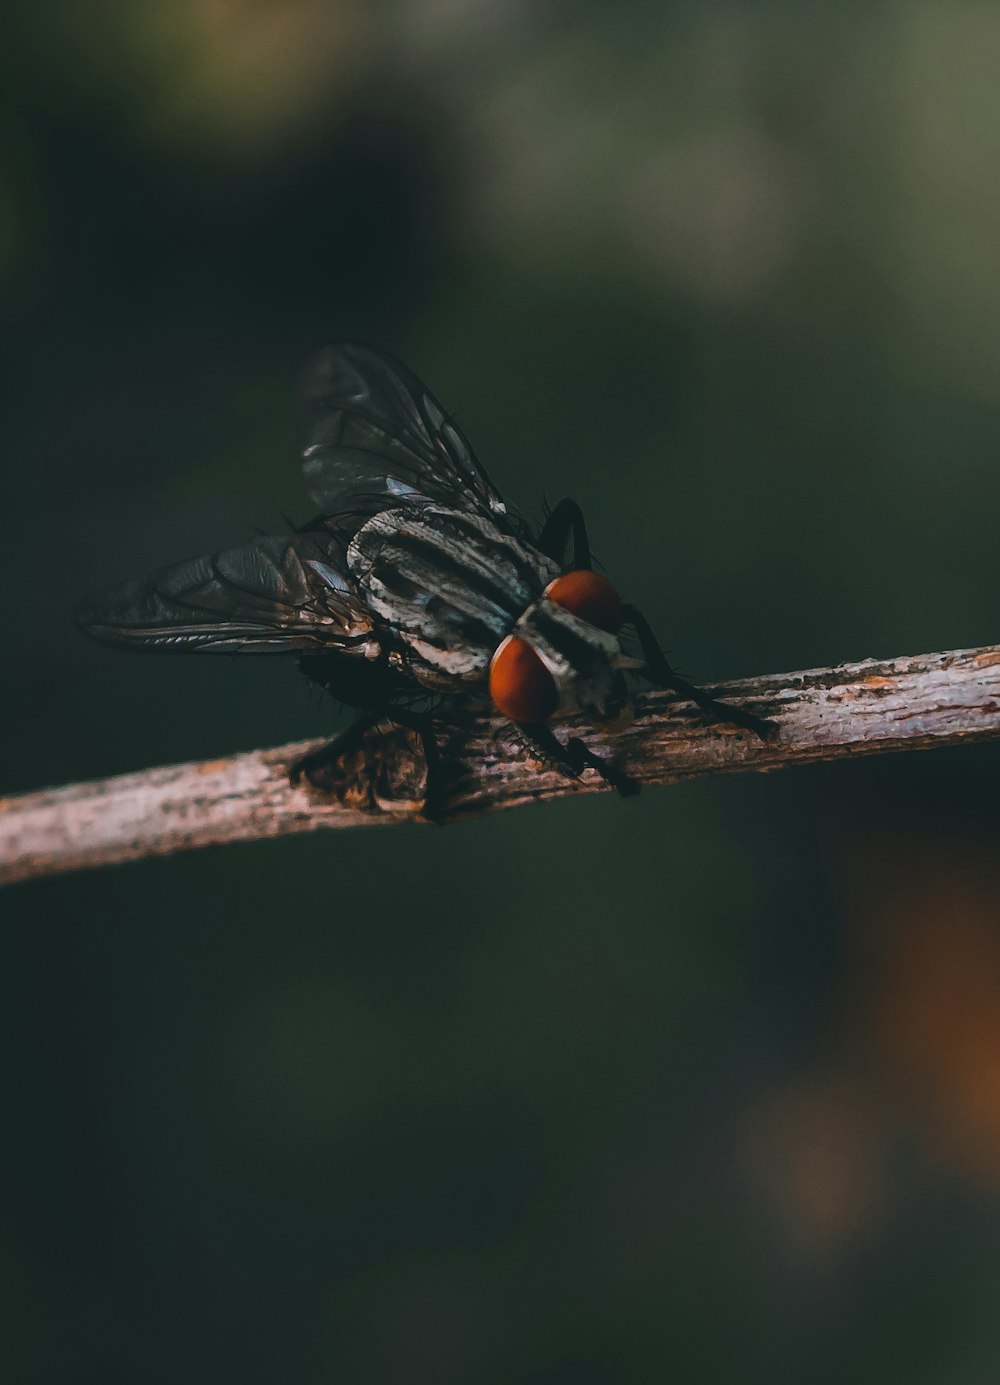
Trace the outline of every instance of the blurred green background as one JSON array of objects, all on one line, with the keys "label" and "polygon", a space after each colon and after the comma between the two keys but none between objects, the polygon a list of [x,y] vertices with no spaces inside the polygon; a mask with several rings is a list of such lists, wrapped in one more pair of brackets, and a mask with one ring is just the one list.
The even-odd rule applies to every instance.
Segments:
[{"label": "blurred green background", "polygon": [[[311,350],[346,336],[380,343],[407,361],[458,416],[501,490],[529,517],[568,492],[588,511],[595,550],[622,590],[642,605],[680,666],[701,680],[994,642],[1000,637],[996,516],[1000,498],[1000,10],[980,0],[852,4],[295,0],[38,0],[6,7],[0,51],[0,245],[4,792],[326,734],[336,719],[283,661],[135,659],[88,644],[69,623],[74,601],[104,583],[310,516],[296,466],[295,385]],[[977,748],[650,791],[635,803],[593,796],[450,828],[341,833],[237,847],[24,886],[0,897],[3,1138],[0,1146],[0,1371],[9,1382],[567,1382],[995,1382],[1000,1376],[1000,884],[997,748]]]}]

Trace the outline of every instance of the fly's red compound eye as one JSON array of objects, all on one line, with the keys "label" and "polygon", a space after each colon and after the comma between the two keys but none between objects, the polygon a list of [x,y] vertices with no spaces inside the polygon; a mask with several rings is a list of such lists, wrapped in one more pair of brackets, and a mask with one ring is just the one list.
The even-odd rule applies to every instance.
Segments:
[{"label": "fly's red compound eye", "polygon": [[558,703],[558,695],[554,679],[535,651],[526,641],[511,635],[498,647],[491,664],[489,685],[491,698],[498,710],[515,722],[532,723],[546,720],[555,710]]},{"label": "fly's red compound eye", "polygon": [[547,587],[544,594],[547,598],[580,618],[612,634],[617,634],[623,623],[622,603],[617,591],[607,579],[590,570],[576,570],[564,574],[554,579]]}]

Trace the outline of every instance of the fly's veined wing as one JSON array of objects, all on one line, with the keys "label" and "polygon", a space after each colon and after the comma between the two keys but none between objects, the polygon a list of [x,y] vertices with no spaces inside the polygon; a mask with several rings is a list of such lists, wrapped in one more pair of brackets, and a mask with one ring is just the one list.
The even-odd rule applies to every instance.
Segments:
[{"label": "fly's veined wing", "polygon": [[319,532],[260,538],[247,545],[175,563],[147,576],[124,583],[83,602],[75,612],[78,625],[98,640],[135,649],[225,653],[260,653],[329,648],[364,654],[373,640],[370,620],[361,608],[334,541]]},{"label": "fly's veined wing", "polygon": [[374,513],[393,505],[431,501],[484,515],[502,528],[510,527],[504,505],[459,428],[413,373],[384,353],[362,345],[346,344],[329,348],[315,360],[306,381],[305,400],[310,420],[308,443],[304,453],[304,471],[308,493],[327,516],[341,512]]}]

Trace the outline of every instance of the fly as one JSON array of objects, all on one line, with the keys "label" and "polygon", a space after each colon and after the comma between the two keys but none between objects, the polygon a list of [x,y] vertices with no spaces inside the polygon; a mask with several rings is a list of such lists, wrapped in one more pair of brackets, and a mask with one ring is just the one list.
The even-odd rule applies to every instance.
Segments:
[{"label": "fly", "polygon": [[[310,424],[303,462],[306,487],[320,514],[302,529],[167,566],[86,600],[77,610],[78,625],[98,640],[139,650],[211,653],[284,653],[297,655],[302,673],[360,714],[348,732],[297,764],[291,774],[324,786],[324,771],[382,719],[420,730],[430,751],[428,714],[414,711],[415,694],[486,701],[517,727],[518,739],[539,758],[573,779],[590,767],[622,793],[636,792],[636,783],[577,739],[560,740],[552,724],[573,711],[612,731],[631,718],[630,673],[682,695],[711,716],[767,738],[774,724],[712,698],[671,669],[644,616],[592,567],[586,527],[579,505],[566,498],[553,509],[536,535],[507,508],[459,428],[410,370],[382,352],[357,344],[328,349],[314,364],[305,392]],[[626,628],[633,630],[643,657],[631,657],[620,642]]]}]

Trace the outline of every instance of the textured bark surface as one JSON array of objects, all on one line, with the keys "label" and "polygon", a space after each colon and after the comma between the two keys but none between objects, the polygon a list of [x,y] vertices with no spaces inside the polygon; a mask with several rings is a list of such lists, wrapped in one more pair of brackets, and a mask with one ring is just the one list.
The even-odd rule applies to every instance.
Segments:
[{"label": "textured bark surface", "polygon": [[[330,828],[382,825],[423,818],[428,774],[422,746],[413,732],[396,729],[370,735],[339,768],[333,793],[289,784],[289,765],[323,742],[311,741],[209,761],[168,767],[0,799],[0,884],[219,843]],[[634,725],[609,739],[581,721],[558,723],[559,736],[578,735],[596,752],[647,785],[668,784],[700,775],[751,770],[768,771],[790,765],[1000,737],[1000,646],[752,678],[711,688],[717,696],[775,721],[780,732],[772,742],[709,720],[691,704],[663,692],[638,698]],[[575,793],[614,792],[591,770],[576,782],[533,760],[513,739],[510,725],[484,715],[438,723],[436,781],[443,791],[436,812],[447,821]]]}]

